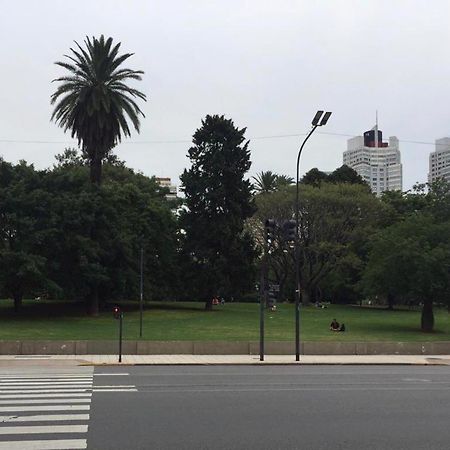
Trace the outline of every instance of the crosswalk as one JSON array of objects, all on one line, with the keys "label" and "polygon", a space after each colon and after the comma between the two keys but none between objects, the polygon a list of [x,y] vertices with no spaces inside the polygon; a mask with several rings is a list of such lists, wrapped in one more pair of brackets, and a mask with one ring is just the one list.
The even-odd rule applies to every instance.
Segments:
[{"label": "crosswalk", "polygon": [[67,450],[88,449],[87,434],[93,393],[112,392],[133,392],[138,391],[134,385],[121,384],[100,384],[94,383],[94,371],[92,367],[78,367],[70,370],[50,370],[24,371],[20,373],[0,372],[0,450]]}]

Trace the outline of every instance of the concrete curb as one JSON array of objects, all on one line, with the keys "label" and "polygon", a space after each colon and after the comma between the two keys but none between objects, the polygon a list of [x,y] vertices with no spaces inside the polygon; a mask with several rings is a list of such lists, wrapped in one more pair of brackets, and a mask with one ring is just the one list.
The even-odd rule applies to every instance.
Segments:
[{"label": "concrete curb", "polygon": [[86,355],[82,358],[78,355],[49,355],[44,357],[40,355],[31,355],[27,356],[17,355],[0,356],[0,365],[9,366],[34,363],[41,365],[57,365],[63,362],[71,362],[77,365],[86,366],[135,366],[139,365],[152,366],[160,366],[181,365],[185,366],[196,365],[215,365],[286,365],[297,366],[320,365],[428,365],[443,365],[450,366],[450,355],[441,356],[437,355],[426,357],[419,355],[301,355],[301,362],[296,362],[294,355],[265,355],[265,361],[259,361],[258,357],[250,355],[122,355],[122,363],[118,363],[118,355]]},{"label": "concrete curb", "polygon": [[[300,354],[305,355],[445,355],[450,354],[450,342],[301,342]],[[259,341],[148,341],[126,340],[123,344],[123,353],[130,355],[165,355],[170,354],[187,355],[259,355]],[[58,341],[42,340],[36,341],[26,340],[20,341],[0,340],[0,355],[105,355],[117,353],[118,344],[116,340],[88,340]],[[295,353],[295,347],[294,342],[280,341],[266,341],[265,346],[265,354],[270,355],[291,355]]]}]

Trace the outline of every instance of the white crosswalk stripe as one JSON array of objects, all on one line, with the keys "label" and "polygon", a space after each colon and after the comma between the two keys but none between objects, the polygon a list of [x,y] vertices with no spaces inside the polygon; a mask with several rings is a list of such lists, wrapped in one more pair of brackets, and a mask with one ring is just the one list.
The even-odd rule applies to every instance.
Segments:
[{"label": "white crosswalk stripe", "polygon": [[87,434],[93,388],[93,368],[81,368],[68,371],[54,372],[44,369],[32,372],[18,373],[0,373],[0,450],[46,450],[87,449]]}]

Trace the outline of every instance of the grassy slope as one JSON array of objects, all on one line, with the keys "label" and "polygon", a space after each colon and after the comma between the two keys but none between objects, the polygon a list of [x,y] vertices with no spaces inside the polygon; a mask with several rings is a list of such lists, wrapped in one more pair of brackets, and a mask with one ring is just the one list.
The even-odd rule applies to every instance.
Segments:
[{"label": "grassy slope", "polygon": [[[312,307],[302,308],[301,340],[317,341],[450,341],[450,315],[444,310],[435,310],[436,331],[431,334],[420,333],[420,313],[416,311],[395,311],[333,305],[326,309],[319,309]],[[144,311],[144,340],[259,340],[259,306],[255,304],[227,304],[223,306],[215,306],[213,312],[204,312],[202,303],[153,303]],[[0,339],[8,340],[19,339],[53,340],[60,339],[114,339],[117,334],[118,322],[113,319],[111,312],[103,313],[96,319],[85,316],[82,305],[62,303],[40,303],[36,301],[26,301],[22,312],[18,317],[13,313],[11,301],[3,300],[0,303]],[[280,304],[276,313],[266,312],[266,340],[292,340],[294,336],[294,305]],[[124,339],[137,339],[139,330],[139,313],[136,304],[125,306]],[[344,333],[333,333],[328,330],[329,323],[335,316],[339,322],[345,322],[348,331]]]}]

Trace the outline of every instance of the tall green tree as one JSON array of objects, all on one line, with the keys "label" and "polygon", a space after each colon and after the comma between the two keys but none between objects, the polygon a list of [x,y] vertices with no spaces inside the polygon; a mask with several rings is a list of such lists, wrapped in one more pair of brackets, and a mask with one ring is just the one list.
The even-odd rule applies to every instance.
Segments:
[{"label": "tall green tree", "polygon": [[306,184],[318,187],[320,186],[322,182],[326,182],[328,179],[328,175],[324,172],[323,172],[316,168],[313,168],[307,172],[301,179],[300,181],[302,184]]},{"label": "tall green tree", "polygon": [[43,173],[36,172],[33,166],[22,161],[15,166],[0,159],[0,294],[13,298],[15,311],[19,312],[23,297],[27,295],[32,296],[39,295],[43,292],[57,287],[52,281],[49,274],[49,267],[52,262],[47,259],[46,251],[55,236],[51,223],[51,195],[45,190],[43,180]]},{"label": "tall green tree", "polygon": [[208,115],[202,122],[202,126],[193,134],[193,144],[188,153],[192,166],[181,175],[182,187],[185,194],[185,209],[180,216],[181,228],[184,233],[183,251],[186,259],[189,263],[187,284],[197,287],[197,293],[205,302],[205,308],[210,310],[212,296],[217,294],[230,297],[239,296],[254,284],[253,262],[255,253],[251,238],[244,230],[244,221],[254,213],[250,182],[244,178],[251,165],[250,159],[249,142],[245,140],[245,128],[240,129],[235,126],[232,120],[218,115]]},{"label": "tall green tree", "polygon": [[425,332],[433,331],[434,323],[433,302],[448,303],[448,291],[450,284],[450,222],[438,222],[431,214],[419,212],[404,219],[381,231],[373,240],[368,263],[362,281],[362,286],[367,294],[374,295],[400,297],[409,301],[422,304],[421,329]]},{"label": "tall green tree", "polygon": [[77,48],[71,48],[71,55],[66,55],[67,61],[59,61],[54,64],[68,70],[68,74],[53,81],[61,83],[51,97],[51,102],[55,107],[51,117],[65,131],[70,130],[72,136],[77,139],[85,158],[89,161],[91,183],[100,185],[102,162],[121,140],[122,136],[127,137],[131,135],[129,121],[138,133],[140,129],[139,115],[144,116],[135,99],[146,100],[146,96],[138,90],[127,85],[128,80],[141,80],[142,71],[123,68],[122,64],[133,54],[129,53],[119,55],[120,43],[113,45],[113,38],[105,39],[102,34],[99,39],[86,37],[84,48],[75,42]]},{"label": "tall green tree", "polygon": [[[367,191],[366,187],[355,184],[342,184],[322,183],[320,189],[309,185],[302,185],[300,191],[300,227],[299,231],[300,245],[300,277],[303,302],[307,304],[316,298],[316,293],[327,276],[341,266],[351,265],[356,269],[361,270],[355,250],[360,240],[366,239],[371,230],[384,216],[384,208],[380,201]],[[254,217],[260,226],[253,226],[252,230],[257,230],[259,234],[258,243],[263,241],[264,223],[269,217],[280,223],[285,220],[292,220],[295,216],[295,185],[289,189],[266,195],[257,196],[256,201],[258,209]],[[288,249],[279,238],[273,246],[269,260],[279,285],[287,282],[286,274],[294,274],[294,249]]]},{"label": "tall green tree", "polygon": [[354,169],[344,164],[340,167],[334,170],[328,177],[328,182],[335,183],[340,183],[359,184],[368,187],[367,183],[364,180]]}]

